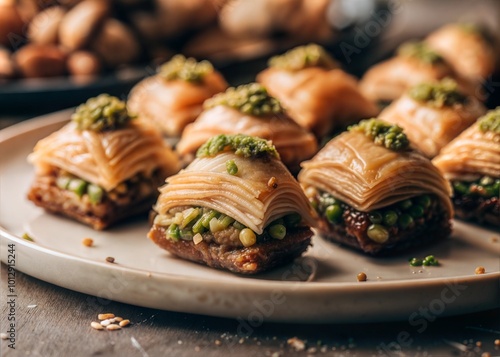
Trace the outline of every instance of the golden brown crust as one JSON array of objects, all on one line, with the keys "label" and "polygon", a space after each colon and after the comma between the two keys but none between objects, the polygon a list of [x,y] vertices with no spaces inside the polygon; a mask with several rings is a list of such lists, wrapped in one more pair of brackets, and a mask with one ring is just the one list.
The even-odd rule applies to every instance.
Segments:
[{"label": "golden brown crust", "polygon": [[223,245],[219,245],[215,243],[208,243],[204,241],[198,244],[194,244],[193,241],[183,241],[185,240],[174,241],[165,237],[165,228],[160,226],[154,225],[147,236],[160,247],[181,258],[207,265],[214,268],[228,270],[232,272],[243,274],[256,274],[287,263],[300,256],[311,244],[311,238],[313,233],[310,229],[305,227],[297,228],[295,232],[289,234],[282,240],[272,240],[256,244],[251,247],[236,249]]}]

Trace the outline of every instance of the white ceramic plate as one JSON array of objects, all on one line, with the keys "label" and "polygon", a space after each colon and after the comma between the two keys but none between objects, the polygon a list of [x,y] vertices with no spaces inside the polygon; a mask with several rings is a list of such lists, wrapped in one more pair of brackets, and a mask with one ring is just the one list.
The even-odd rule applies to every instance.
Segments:
[{"label": "white ceramic plate", "polygon": [[[64,218],[48,214],[31,204],[25,197],[34,172],[25,159],[37,141],[62,126],[71,113],[66,111],[22,123],[0,131],[0,212],[1,258],[5,264],[9,259],[9,246],[15,248],[15,267],[20,271],[57,285],[99,297],[147,307],[169,310],[243,319],[253,326],[265,320],[299,322],[351,322],[393,320],[408,320],[413,327],[438,315],[451,315],[484,310],[500,306],[500,233],[456,221],[452,238],[396,257],[371,258],[315,237],[313,248],[295,263],[256,277],[244,277],[177,259],[157,247],[145,237],[149,227],[145,220],[131,221],[105,232],[96,232],[87,227]],[[423,257],[432,253],[440,260],[441,266],[417,268],[409,266],[408,259],[414,256]],[[361,270],[367,274],[368,282],[357,282],[356,277]],[[87,237],[94,239],[94,247],[84,247],[81,240]],[[475,276],[474,269],[480,265],[486,267],[486,274]],[[19,238],[25,231],[35,239],[34,243]],[[115,258],[115,265],[104,261],[109,255]]]}]

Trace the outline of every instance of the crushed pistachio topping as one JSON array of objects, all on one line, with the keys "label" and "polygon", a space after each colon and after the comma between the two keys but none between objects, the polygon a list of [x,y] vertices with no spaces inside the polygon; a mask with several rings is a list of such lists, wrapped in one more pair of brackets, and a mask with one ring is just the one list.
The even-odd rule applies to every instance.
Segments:
[{"label": "crushed pistachio topping", "polygon": [[71,120],[75,122],[79,130],[105,131],[117,129],[126,126],[133,117],[128,111],[127,108],[126,103],[118,98],[107,94],[102,94],[96,97],[88,99],[86,103],[84,103],[77,107],[75,113],[71,115]]},{"label": "crushed pistachio topping", "polygon": [[478,119],[478,124],[481,131],[486,132],[490,131],[497,134],[500,134],[500,106],[495,109],[488,112],[485,115]]},{"label": "crushed pistachio topping", "polygon": [[467,98],[466,96],[459,92],[457,83],[453,80],[449,78],[446,78],[441,81],[433,83],[422,83],[413,87],[409,91],[409,96],[417,101],[426,102],[438,107],[448,106],[452,106],[456,104],[464,104]]},{"label": "crushed pistachio topping", "polygon": [[389,124],[384,121],[373,118],[372,119],[362,120],[357,124],[349,127],[348,130],[361,132],[373,140],[375,144],[383,146],[390,150],[397,151],[406,150],[409,146],[409,140],[401,127]]},{"label": "crushed pistachio topping", "polygon": [[171,60],[159,67],[158,72],[159,76],[167,81],[179,79],[184,81],[197,83],[201,82],[206,75],[212,73],[214,69],[211,63],[205,60],[199,62],[192,58],[187,58],[182,55],[175,55]]},{"label": "crushed pistachio topping", "polygon": [[411,57],[416,58],[427,64],[435,64],[441,62],[443,62],[443,58],[439,54],[428,47],[428,45],[423,42],[406,42],[399,47],[397,51],[398,55],[405,57]]},{"label": "crushed pistachio topping", "polygon": [[277,99],[269,95],[266,89],[261,85],[257,83],[244,84],[237,87],[229,87],[224,93],[220,93],[204,102],[204,108],[211,108],[220,105],[227,106],[238,110],[243,113],[258,116],[263,116],[283,113],[283,108]]},{"label": "crushed pistachio topping", "polygon": [[323,47],[316,44],[310,44],[303,46],[299,46],[286,52],[284,54],[272,57],[268,62],[269,66],[291,71],[296,71],[310,67],[321,67],[327,69],[339,68],[339,64],[327,53]]},{"label": "crushed pistachio topping", "polygon": [[237,155],[245,157],[259,157],[267,155],[274,157],[279,157],[277,150],[271,142],[261,138],[249,136],[241,134],[230,135],[220,134],[210,139],[197,150],[197,157],[201,157],[214,156],[223,151],[232,151]]}]

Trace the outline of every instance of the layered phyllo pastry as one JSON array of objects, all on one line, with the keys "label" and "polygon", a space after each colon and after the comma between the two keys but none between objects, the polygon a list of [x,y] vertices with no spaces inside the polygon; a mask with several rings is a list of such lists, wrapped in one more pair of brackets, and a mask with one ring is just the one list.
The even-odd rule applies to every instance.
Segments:
[{"label": "layered phyllo pastry", "polygon": [[449,24],[437,30],[429,35],[425,41],[429,47],[438,53],[452,66],[456,73],[474,82],[484,82],[493,72],[495,68],[495,54],[492,46],[485,37],[480,28],[472,24]]},{"label": "layered phyllo pastry", "polygon": [[183,157],[194,156],[198,148],[210,138],[219,134],[242,134],[260,137],[272,141],[278,151],[282,161],[291,171],[298,170],[300,162],[313,156],[317,150],[317,144],[315,136],[294,122],[286,113],[278,100],[268,94],[267,90],[262,85],[255,83],[235,87],[231,87],[226,92],[221,93],[206,101],[204,105],[205,109],[195,122],[187,126],[177,146],[178,153]]},{"label": "layered phyllo pastry", "polygon": [[429,158],[436,156],[442,148],[478,119],[482,115],[486,112],[486,108],[475,97],[467,96],[459,90],[456,82],[451,79],[445,79],[439,82],[433,82],[423,83],[410,88],[406,93],[382,111],[379,117],[388,122],[398,125],[403,128],[410,141]]},{"label": "layered phyllo pastry", "polygon": [[[410,42],[404,44],[399,47],[395,56],[374,66],[367,71],[360,82],[361,89],[367,97],[382,104],[388,103],[398,98],[402,95],[411,87],[421,83],[438,81],[446,77],[456,78],[455,74],[450,65],[446,62],[442,56],[433,50],[424,42]],[[461,85],[467,93],[473,93],[475,88],[471,88],[466,84]]]},{"label": "layered phyllo pastry", "polygon": [[319,215],[316,227],[321,235],[332,241],[341,243],[373,255],[391,251],[397,251],[429,241],[447,237],[451,230],[450,221],[452,214],[449,185],[437,168],[418,151],[411,148],[408,139],[401,128],[377,119],[362,120],[361,122],[333,139],[309,161],[304,162],[298,178],[308,198]]},{"label": "layered phyllo pastry", "polygon": [[124,102],[115,97],[103,94],[79,106],[71,117],[71,122],[52,134],[38,142],[28,159],[35,167],[36,175],[27,197],[37,205],[51,212],[61,214],[89,225],[98,230],[104,229],[115,222],[140,213],[148,212],[158,196],[157,189],[168,175],[177,172],[179,168],[179,161],[171,149],[165,145],[159,131],[152,126],[140,122],[131,117]]},{"label": "layered phyllo pastry", "polygon": [[489,112],[470,127],[443,149],[433,162],[443,173],[445,177],[450,181],[453,189],[453,200],[456,216],[463,219],[472,220],[488,223],[500,227],[500,106],[495,109]]},{"label": "layered phyllo pastry", "polygon": [[222,135],[212,138],[199,148],[195,160],[185,169],[167,179],[167,184],[160,188],[160,195],[154,209],[157,214],[148,237],[162,248],[181,258],[242,274],[254,274],[288,262],[301,255],[309,246],[312,233],[309,227],[313,222],[313,212],[298,183],[283,164],[276,149],[268,140],[242,135]]},{"label": "layered phyllo pastry", "polygon": [[159,67],[157,74],[141,81],[132,89],[129,96],[128,105],[131,112],[138,114],[141,119],[155,124],[166,137],[178,138],[187,124],[193,122],[202,111],[204,101],[217,93],[224,91],[228,85],[220,73],[215,70],[210,62],[206,61],[197,62],[194,58],[186,58],[181,55],[176,55],[168,62]]},{"label": "layered phyllo pastry", "polygon": [[293,49],[280,56],[271,57],[268,68],[257,75],[257,79],[269,92],[273,96],[279,100],[293,119],[303,127],[313,132],[317,137],[321,138],[329,134],[335,129],[344,128],[362,118],[371,117],[378,113],[378,107],[360,92],[356,78],[343,71],[339,66],[322,47],[315,44],[311,44]]}]

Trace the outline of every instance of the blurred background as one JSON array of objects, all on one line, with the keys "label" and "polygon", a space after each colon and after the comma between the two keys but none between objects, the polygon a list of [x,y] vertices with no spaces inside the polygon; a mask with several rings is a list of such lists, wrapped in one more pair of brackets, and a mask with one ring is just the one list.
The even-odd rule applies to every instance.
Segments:
[{"label": "blurred background", "polygon": [[[373,64],[390,56],[398,45],[410,39],[420,39],[444,24],[452,22],[474,23],[484,28],[500,57],[500,2],[494,0],[207,0],[0,0],[0,116],[11,116],[15,120],[76,105],[90,97],[105,92],[125,98],[132,86],[143,77],[154,74],[158,65],[177,53],[212,61],[232,85],[253,81],[256,73],[265,68],[270,56],[300,44],[315,42],[324,45],[349,72],[359,77]],[[498,63],[496,74],[485,83],[490,95],[489,107],[499,104]]]}]

